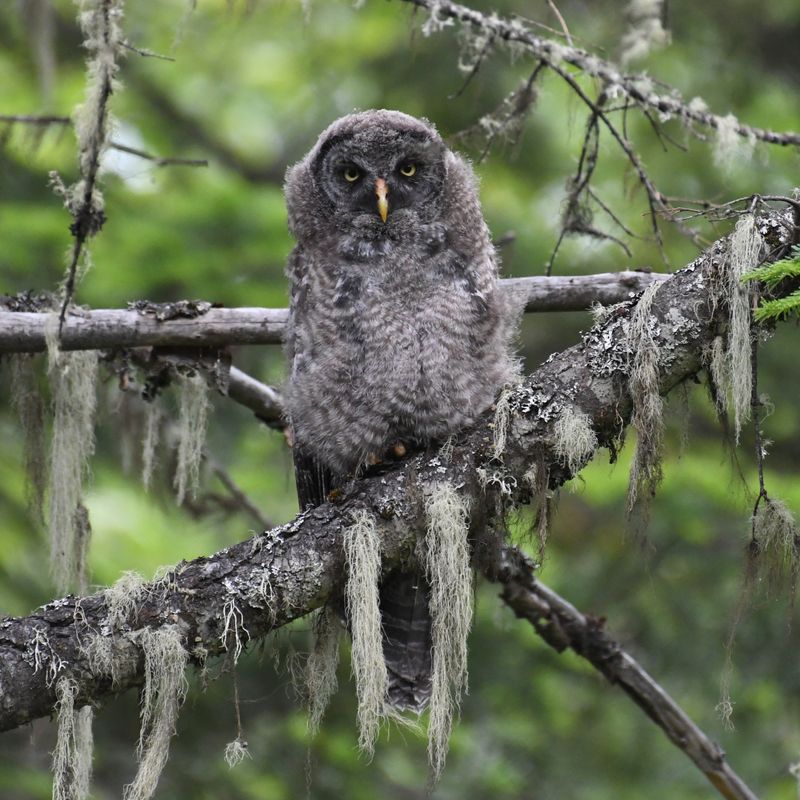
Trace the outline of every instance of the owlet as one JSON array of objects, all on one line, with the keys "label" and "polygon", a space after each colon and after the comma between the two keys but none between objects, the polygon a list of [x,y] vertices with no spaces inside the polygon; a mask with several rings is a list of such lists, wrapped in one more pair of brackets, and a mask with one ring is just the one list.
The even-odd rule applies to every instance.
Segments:
[{"label": "owlet", "polygon": [[[329,490],[394,448],[424,448],[473,423],[516,371],[508,344],[514,318],[497,284],[497,257],[479,204],[474,174],[466,161],[448,149],[431,123],[394,110],[370,110],[342,117],[324,131],[311,151],[288,171],[285,188],[290,229],[297,242],[286,267],[292,291],[286,350],[291,367],[285,401],[293,434],[297,486],[301,508],[323,502]],[[430,695],[431,643],[426,581],[412,563],[383,576],[380,591],[390,702],[398,707],[422,710]]]}]

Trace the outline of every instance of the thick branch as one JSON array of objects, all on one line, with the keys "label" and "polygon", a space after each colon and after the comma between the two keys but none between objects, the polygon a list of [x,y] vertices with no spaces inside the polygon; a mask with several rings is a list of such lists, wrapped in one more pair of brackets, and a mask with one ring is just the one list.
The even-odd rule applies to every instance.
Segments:
[{"label": "thick branch", "polygon": [[560,653],[568,647],[586,659],[613,684],[618,685],[665,733],[672,742],[687,754],[724,798],[732,800],[757,800],[756,796],[727,763],[724,751],[701,730],[669,695],[620,644],[613,640],[604,629],[604,620],[584,615],[551,589],[534,579],[532,568],[518,552],[509,550],[499,574],[492,577],[505,585],[501,597],[520,618],[527,619],[545,641]]},{"label": "thick branch", "polygon": [[[192,346],[215,347],[249,344],[272,344],[281,342],[288,314],[285,309],[240,308],[211,308],[195,316],[162,319],[147,310],[77,310],[69,315],[63,326],[59,346],[64,350],[97,349],[149,346]],[[585,310],[595,303],[606,305],[628,299],[654,281],[666,279],[665,275],[647,272],[624,271],[615,273],[567,277],[531,277],[502,280],[503,289],[524,303],[526,311],[562,311]],[[34,312],[0,310],[0,352],[37,352],[45,349],[45,334],[48,315]],[[0,308],[17,307],[0,299]]]}]

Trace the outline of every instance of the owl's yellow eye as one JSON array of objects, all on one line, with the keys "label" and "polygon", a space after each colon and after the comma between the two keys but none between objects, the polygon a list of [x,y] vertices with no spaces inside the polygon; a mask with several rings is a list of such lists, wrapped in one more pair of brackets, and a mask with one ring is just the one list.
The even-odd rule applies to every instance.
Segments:
[{"label": "owl's yellow eye", "polygon": [[361,172],[357,168],[353,167],[346,167],[343,172],[344,179],[351,183],[356,182],[361,176]]},{"label": "owl's yellow eye", "polygon": [[407,162],[400,166],[400,174],[406,177],[411,177],[415,175],[417,168],[415,163]]}]

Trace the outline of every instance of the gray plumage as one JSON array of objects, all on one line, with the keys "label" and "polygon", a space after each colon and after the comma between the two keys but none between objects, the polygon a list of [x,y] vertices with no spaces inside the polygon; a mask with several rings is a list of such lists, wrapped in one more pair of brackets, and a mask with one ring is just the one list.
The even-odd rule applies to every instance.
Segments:
[{"label": "gray plumage", "polygon": [[[474,174],[467,162],[447,148],[431,123],[396,111],[374,110],[344,116],[324,131],[308,155],[288,171],[285,185],[290,229],[297,241],[287,268],[292,293],[286,352],[292,365],[285,399],[292,428],[300,506],[322,502],[328,490],[400,441],[409,449],[441,443],[447,436],[474,422],[516,370],[508,345],[514,317],[497,287],[497,258],[479,205]],[[425,672],[431,660],[425,584],[412,571],[386,576],[382,600],[391,700],[401,706],[423,707],[430,691]],[[411,639],[410,652],[404,651],[404,630]]]}]

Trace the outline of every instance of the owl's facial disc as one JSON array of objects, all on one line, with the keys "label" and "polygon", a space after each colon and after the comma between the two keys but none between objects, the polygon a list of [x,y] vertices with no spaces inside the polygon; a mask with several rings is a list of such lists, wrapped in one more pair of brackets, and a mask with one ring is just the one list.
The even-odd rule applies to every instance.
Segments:
[{"label": "owl's facial disc", "polygon": [[324,143],[312,168],[317,183],[331,203],[331,211],[339,226],[365,233],[370,237],[388,235],[394,237],[411,221],[433,221],[439,212],[439,203],[445,172],[443,144],[416,131],[382,130],[340,135]]}]

